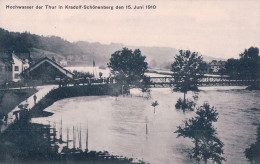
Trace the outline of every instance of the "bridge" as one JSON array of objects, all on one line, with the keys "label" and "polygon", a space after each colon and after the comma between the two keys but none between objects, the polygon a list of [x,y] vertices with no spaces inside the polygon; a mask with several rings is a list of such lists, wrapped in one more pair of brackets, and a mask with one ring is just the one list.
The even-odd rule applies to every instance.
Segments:
[{"label": "bridge", "polygon": [[[248,79],[233,79],[229,77],[223,76],[225,77],[217,76],[205,76],[196,84],[199,86],[243,86],[256,85],[260,85],[260,79],[254,79],[256,80]],[[176,84],[178,83],[174,82],[174,77],[170,77],[168,76],[166,77],[150,77],[150,81],[149,85],[152,87],[158,88],[163,87],[170,87],[175,85]]]},{"label": "bridge", "polygon": [[[260,79],[233,79],[227,76],[212,76],[208,75],[210,76],[205,76],[196,84],[199,86],[243,86],[256,85],[260,85]],[[85,79],[81,78],[82,79],[75,79],[64,82],[59,82],[60,87],[64,86],[75,85],[83,85],[108,84],[112,84],[117,82],[114,78],[100,79],[89,78]],[[171,87],[178,83],[174,82],[174,77],[170,76],[162,76],[160,77],[149,77],[151,81],[147,84],[152,88]],[[62,83],[66,83],[65,85]],[[131,86],[134,87],[136,86]]]}]

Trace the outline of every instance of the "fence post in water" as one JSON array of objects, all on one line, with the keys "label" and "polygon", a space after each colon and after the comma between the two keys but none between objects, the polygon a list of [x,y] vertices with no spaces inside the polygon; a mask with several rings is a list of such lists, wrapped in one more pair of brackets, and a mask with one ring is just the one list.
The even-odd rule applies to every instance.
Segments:
[{"label": "fence post in water", "polygon": [[60,142],[62,142],[62,119],[61,117],[61,121],[60,132]]},{"label": "fence post in water", "polygon": [[146,120],[146,136],[148,133],[148,129],[147,120],[147,116],[145,120]]},{"label": "fence post in water", "polygon": [[67,148],[69,148],[69,128],[67,128]]},{"label": "fence post in water", "polygon": [[56,144],[56,122],[54,122],[53,129],[53,142],[55,146]]},{"label": "fence post in water", "polygon": [[79,138],[79,149],[83,148],[82,147],[81,138],[81,125],[80,125]]},{"label": "fence post in water", "polygon": [[75,149],[75,130],[73,125],[73,149]]},{"label": "fence post in water", "polygon": [[86,138],[86,152],[88,152],[88,123],[87,125]]}]

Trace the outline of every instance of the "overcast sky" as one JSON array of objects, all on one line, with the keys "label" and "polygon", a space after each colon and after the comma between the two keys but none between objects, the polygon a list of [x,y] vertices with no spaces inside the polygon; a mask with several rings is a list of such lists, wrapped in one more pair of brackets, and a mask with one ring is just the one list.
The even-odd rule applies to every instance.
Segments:
[{"label": "overcast sky", "polygon": [[[0,0],[0,27],[10,31],[24,32],[25,31],[41,35],[56,35],[70,41],[80,41],[99,42],[108,44],[112,42],[117,43],[122,43],[126,45],[141,46],[160,46],[171,47],[179,49],[187,49],[200,52],[205,55],[216,57],[229,58],[233,57],[238,59],[238,54],[251,46],[256,46],[260,48],[260,0]],[[133,5],[153,4],[157,6],[157,10],[57,10],[6,10],[6,5],[63,5],[67,4],[74,5],[125,5],[129,4]]]}]

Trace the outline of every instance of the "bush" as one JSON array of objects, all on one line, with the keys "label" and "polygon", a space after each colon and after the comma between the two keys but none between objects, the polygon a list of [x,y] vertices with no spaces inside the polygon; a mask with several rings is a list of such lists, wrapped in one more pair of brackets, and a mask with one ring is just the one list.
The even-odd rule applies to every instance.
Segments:
[{"label": "bush", "polygon": [[175,108],[179,110],[182,110],[183,112],[190,111],[194,111],[196,104],[195,102],[189,99],[185,99],[187,100],[185,101],[182,99],[180,97],[175,105]]}]

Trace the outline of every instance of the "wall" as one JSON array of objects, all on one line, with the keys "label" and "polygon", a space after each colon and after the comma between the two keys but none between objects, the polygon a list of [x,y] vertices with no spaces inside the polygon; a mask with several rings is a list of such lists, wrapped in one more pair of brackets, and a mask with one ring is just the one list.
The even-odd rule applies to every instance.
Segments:
[{"label": "wall", "polygon": [[[14,63],[12,67],[13,71],[12,70],[13,74],[12,72],[12,78],[14,82],[16,82],[20,80],[21,80],[20,74],[22,73],[23,69],[23,64],[22,60],[21,60],[17,57],[14,55],[13,56]],[[15,67],[18,66],[18,71],[15,70]],[[20,75],[17,77],[16,74]]]},{"label": "wall", "polygon": [[59,100],[72,97],[85,96],[97,96],[104,95],[119,96],[117,95],[121,94],[121,86],[120,86],[116,84],[107,84],[103,85],[92,85],[78,86],[68,87],[58,88],[51,91],[33,107],[30,111],[32,115],[32,117],[35,117],[41,115],[42,111],[43,110],[49,106],[50,106],[55,102]]},{"label": "wall", "polygon": [[0,84],[2,84],[6,82],[10,82],[8,81],[12,80],[12,74],[11,70],[6,69],[6,67],[7,67],[9,66],[4,63],[5,62],[0,61]]}]

